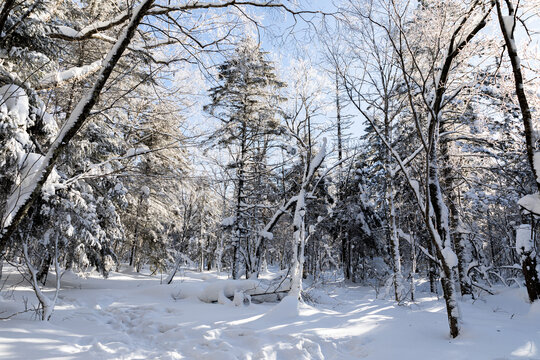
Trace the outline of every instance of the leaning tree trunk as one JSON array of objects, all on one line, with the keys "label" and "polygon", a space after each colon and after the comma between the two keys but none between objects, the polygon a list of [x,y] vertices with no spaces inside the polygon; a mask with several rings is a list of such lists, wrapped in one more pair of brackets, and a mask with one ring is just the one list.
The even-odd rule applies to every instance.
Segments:
[{"label": "leaning tree trunk", "polygon": [[[435,224],[429,222],[429,226],[432,240],[437,257],[441,266],[441,283],[443,291],[443,295],[446,305],[447,314],[450,330],[450,335],[454,338],[458,336],[460,328],[459,325],[460,314],[457,301],[453,267],[457,265],[457,258],[451,247],[451,242],[449,230],[449,221],[448,210],[444,202],[442,194],[438,175],[437,154],[437,142],[438,134],[436,134],[431,151],[428,169],[429,177],[429,199],[426,199],[432,206],[435,217]],[[429,217],[429,210],[426,210],[425,216]],[[427,205],[425,209],[430,209]]]},{"label": "leaning tree trunk", "polygon": [[527,158],[535,179],[536,187],[540,192],[540,169],[536,168],[534,158],[536,149],[535,146],[536,143],[535,134],[531,111],[528,102],[524,87],[524,78],[521,70],[520,59],[517,52],[517,48],[514,36],[516,21],[516,14],[512,4],[511,0],[506,1],[508,9],[508,16],[503,15],[500,0],[496,0],[496,5],[499,23],[505,42],[507,51],[512,67],[515,83],[515,89],[521,111],[525,133]]},{"label": "leaning tree trunk", "polygon": [[[535,131],[531,113],[524,87],[524,81],[514,35],[516,20],[516,13],[511,0],[506,1],[508,12],[508,16],[504,16],[502,12],[502,8],[500,0],[496,0],[497,13],[500,27],[505,41],[506,47],[511,64],[515,82],[515,89],[522,115],[525,134],[527,158],[535,180],[536,189],[540,192],[540,169],[534,160],[535,156],[540,157],[540,152],[535,148],[536,144]],[[536,254],[533,252],[522,251],[520,255],[529,298],[531,302],[540,299],[540,284],[539,275],[536,266]],[[531,229],[531,234],[535,233]]]},{"label": "leaning tree trunk", "polygon": [[1,232],[0,245],[0,254],[4,253],[8,244],[9,239],[25,216],[33,203],[40,197],[42,188],[61,154],[68,146],[70,141],[78,132],[85,123],[100,94],[113,70],[127,47],[134,36],[137,28],[153,3],[153,0],[145,0],[133,11],[129,23],[106,57],[99,73],[93,86],[79,102],[45,156],[41,165],[36,172],[35,178],[28,187],[27,192],[31,194],[19,204],[16,204],[13,217],[9,223],[5,225]]},{"label": "leaning tree trunk", "polygon": [[[436,254],[441,267],[441,281],[446,307],[451,337],[455,339],[459,334],[460,311],[458,307],[453,268],[458,265],[457,257],[452,249],[449,227],[449,212],[442,194],[439,173],[438,151],[440,136],[441,114],[449,77],[454,61],[463,49],[487,23],[487,18],[491,12],[491,8],[484,9],[483,15],[467,33],[461,33],[467,20],[472,16],[474,7],[480,6],[480,1],[475,1],[469,12],[462,19],[459,25],[454,31],[450,39],[448,48],[435,86],[433,100],[430,105],[428,137],[429,146],[426,158],[427,164],[426,168],[427,174],[426,201],[424,219],[429,230]],[[431,216],[431,207],[434,214],[434,224]]]}]

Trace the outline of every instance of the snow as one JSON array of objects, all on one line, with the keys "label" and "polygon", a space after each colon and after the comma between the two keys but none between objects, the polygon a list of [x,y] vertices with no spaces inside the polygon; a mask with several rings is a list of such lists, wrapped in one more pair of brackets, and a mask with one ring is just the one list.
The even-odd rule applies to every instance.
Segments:
[{"label": "snow", "polygon": [[[456,339],[449,339],[444,300],[423,291],[428,288],[427,283],[418,282],[417,303],[396,306],[395,301],[375,298],[375,289],[348,284],[329,282],[325,287],[314,289],[312,297],[320,302],[307,304],[286,296],[281,303],[267,303],[235,306],[228,298],[221,298],[223,303],[206,303],[192,297],[177,300],[173,296],[181,286],[201,287],[220,282],[228,283],[226,276],[215,273],[187,272],[171,285],[160,285],[160,278],[124,270],[119,273],[112,273],[109,279],[103,279],[92,273],[81,279],[71,272],[65,274],[57,305],[49,323],[33,320],[33,313],[24,313],[0,322],[0,358],[17,360],[54,358],[75,359],[276,359],[284,360],[319,359],[435,359],[442,360],[539,358],[540,334],[538,327],[540,312],[538,303],[528,305],[525,289],[497,288],[495,296],[482,295],[478,300],[464,300],[459,303],[464,321],[461,335]],[[22,309],[21,297],[28,297],[30,306],[37,301],[28,286],[17,285],[12,293],[4,290],[0,303],[4,317]],[[21,277],[12,266],[4,266],[9,286],[16,284]],[[50,284],[54,284],[54,275],[50,274]]]},{"label": "snow", "polygon": [[456,255],[454,251],[449,247],[445,247],[441,251],[446,263],[452,268],[457,266],[458,264],[458,260]]},{"label": "snow", "polygon": [[37,117],[41,120],[42,128],[45,133],[52,134],[57,134],[58,130],[58,126],[53,116],[47,112],[46,105],[41,99],[37,98],[37,107],[34,108]]},{"label": "snow", "polygon": [[98,60],[90,64],[79,67],[74,67],[63,71],[57,72],[51,74],[47,74],[43,79],[41,83],[40,88],[46,88],[56,86],[66,81],[80,79],[90,74],[97,72],[101,68],[102,64],[102,60]]},{"label": "snow", "polygon": [[224,226],[230,226],[234,225],[235,221],[236,221],[236,217],[234,216],[230,217],[228,217],[223,219],[221,223],[223,227]]},{"label": "snow", "polygon": [[[7,198],[6,212],[3,219],[4,223],[9,224],[17,210],[29,197],[34,189],[33,185],[37,176],[39,176],[44,157],[42,155],[34,153],[25,153],[21,152],[19,155],[19,164],[21,180],[14,192]],[[41,190],[42,194],[48,196],[54,195],[56,190],[59,176],[54,168]]]},{"label": "snow", "polygon": [[[504,31],[508,36],[508,45],[513,51],[513,52],[517,54],[517,49],[514,37],[513,32],[515,25],[515,17],[513,16],[503,16],[503,23]],[[520,59],[516,54],[515,59],[516,63],[519,67],[520,65]]]},{"label": "snow", "polygon": [[5,108],[7,110],[7,114],[11,115],[15,117],[16,124],[20,126],[25,124],[29,115],[29,102],[28,97],[26,93],[22,88],[14,84],[4,85],[5,86],[0,87],[0,108]]},{"label": "snow", "polygon": [[143,186],[141,187],[141,191],[145,196],[149,196],[150,192],[150,190],[148,186]]},{"label": "snow", "polygon": [[515,23],[514,16],[503,16],[503,23],[505,30],[506,33],[508,34],[512,34],[512,31]]},{"label": "snow", "polygon": [[323,138],[320,150],[312,160],[310,166],[307,178],[311,178],[311,177],[314,172],[322,163],[326,155],[327,138]]},{"label": "snow", "polygon": [[414,179],[413,178],[410,182],[410,184],[413,189],[413,190],[418,197],[420,193],[420,185],[418,181]]},{"label": "snow", "polygon": [[458,225],[455,230],[456,233],[467,234],[471,234],[471,232],[467,226],[463,222],[459,221]]},{"label": "snow", "polygon": [[518,201],[518,204],[526,210],[530,212],[535,214],[540,215],[540,196],[539,192],[534,194],[530,194],[523,197]]},{"label": "snow", "polygon": [[19,187],[9,196],[6,202],[6,211],[2,220],[6,224],[10,224],[14,215],[19,207],[27,200],[33,191],[33,187],[30,186],[35,176],[38,172],[40,166],[43,159],[40,155],[31,153],[27,154],[20,153],[19,162],[21,170],[21,178],[22,180]]},{"label": "snow", "polygon": [[145,146],[143,146],[136,148],[132,148],[127,151],[125,156],[128,157],[130,157],[147,153],[149,150],[149,148]]},{"label": "snow", "polygon": [[537,182],[540,182],[540,152],[535,152],[534,155],[533,160],[534,166],[534,170],[536,173]]},{"label": "snow", "polygon": [[266,231],[263,230],[259,232],[260,236],[268,240],[273,240],[273,233]]},{"label": "snow", "polygon": [[75,38],[78,36],[79,32],[76,30],[66,26],[56,26],[55,30],[59,33],[67,37],[71,37]]},{"label": "snow", "polygon": [[521,224],[516,230],[516,250],[518,254],[522,254],[524,252],[529,252],[533,250],[533,245],[531,237],[531,232],[532,230],[530,224]]}]

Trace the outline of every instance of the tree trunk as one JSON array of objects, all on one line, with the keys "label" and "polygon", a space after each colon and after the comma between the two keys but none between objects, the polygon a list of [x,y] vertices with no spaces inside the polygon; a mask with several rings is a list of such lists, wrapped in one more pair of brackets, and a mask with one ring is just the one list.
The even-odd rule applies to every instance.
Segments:
[{"label": "tree trunk", "polygon": [[411,262],[410,285],[410,293],[411,301],[414,302],[415,300],[415,279],[417,263],[415,245],[415,239],[411,232],[411,252],[410,256]]},{"label": "tree trunk", "polygon": [[516,250],[520,258],[521,265],[530,302],[533,302],[540,298],[540,284],[536,267],[537,265],[534,225],[520,225],[516,230]]},{"label": "tree trunk", "polygon": [[529,252],[521,252],[521,264],[529,299],[531,303],[535,301],[540,298],[540,284],[538,280],[538,275],[536,271],[537,261],[535,256]]},{"label": "tree trunk", "polygon": [[[527,159],[532,170],[536,185],[536,189],[540,191],[540,169],[535,168],[534,157],[536,149],[535,129],[533,123],[531,111],[528,102],[524,87],[524,79],[521,69],[520,60],[517,52],[517,48],[514,36],[516,21],[516,13],[511,0],[506,1],[508,9],[508,16],[505,17],[503,14],[500,0],[496,0],[497,13],[500,27],[505,41],[506,47],[511,64],[515,82],[515,89],[521,111],[525,133]],[[511,29],[507,28],[505,24],[505,19],[513,19]]]},{"label": "tree trunk", "polygon": [[232,265],[232,279],[239,279],[240,249],[241,243],[244,237],[245,231],[245,225],[243,209],[245,196],[244,197],[245,173],[245,163],[247,150],[246,145],[247,128],[245,122],[242,124],[241,145],[241,151],[237,166],[238,166],[237,174],[238,178],[236,193],[236,198],[235,221],[233,233],[233,242],[232,246],[233,250]]},{"label": "tree trunk", "polygon": [[[396,219],[396,214],[394,198],[394,185],[393,176],[391,172],[393,159],[390,149],[385,148],[384,157],[386,189],[386,194],[385,195],[387,215],[389,225],[387,229],[387,235],[390,241],[390,251],[392,258],[394,297],[397,302],[401,301],[402,284],[401,261],[399,238],[397,234]],[[390,145],[392,142],[392,123],[389,117],[390,106],[389,99],[389,94],[386,93],[386,87],[383,102],[384,100],[384,135],[387,141]]]},{"label": "tree trunk", "polygon": [[22,204],[16,204],[16,209],[11,222],[2,229],[2,235],[0,239],[0,254],[4,253],[8,244],[9,239],[27,213],[31,206],[41,195],[42,188],[53,169],[60,155],[67,147],[71,140],[85,123],[101,92],[114,68],[136,32],[138,26],[153,2],[153,0],[144,0],[133,12],[129,23],[115,44],[109,52],[103,63],[102,67],[93,86],[79,102],[67,121],[64,127],[55,140],[46,154],[42,164],[36,173],[36,177],[29,187],[28,192],[32,193]]},{"label": "tree trunk", "polygon": [[304,220],[306,211],[305,204],[305,192],[304,183],[299,193],[294,214],[293,226],[294,228],[293,258],[291,282],[291,288],[290,295],[299,299],[302,289],[302,285],[304,258],[305,236],[305,222]]},{"label": "tree trunk", "polygon": [[[430,259],[428,261],[429,266],[428,269],[428,274],[430,285],[430,292],[433,293],[438,294],[437,283],[437,266],[436,262]],[[427,244],[428,252],[431,256],[436,257],[436,255],[433,250],[433,246],[431,241],[432,240],[428,239]]]},{"label": "tree trunk", "polygon": [[[501,3],[500,0],[496,0],[497,13],[500,27],[505,41],[506,47],[511,64],[515,82],[515,88],[522,116],[525,133],[527,158],[532,171],[537,190],[540,191],[540,169],[536,168],[537,165],[534,160],[535,155],[538,155],[536,147],[535,131],[531,113],[524,87],[524,81],[514,35],[516,20],[516,13],[511,0],[506,1],[508,12],[508,17],[503,16]],[[539,276],[536,267],[536,255],[524,252],[521,255],[522,267],[530,300],[532,302],[540,298],[540,289]],[[511,23],[512,27],[508,29],[509,22],[505,22],[505,18],[514,20]]]},{"label": "tree trunk", "polygon": [[401,256],[399,246],[399,238],[397,234],[395,209],[394,200],[394,194],[393,181],[388,170],[387,172],[387,181],[386,198],[388,209],[389,218],[388,220],[390,224],[388,229],[390,237],[390,246],[392,259],[393,275],[394,297],[397,302],[401,301],[402,284],[401,261]]},{"label": "tree trunk", "polygon": [[[448,320],[449,324],[451,337],[454,338],[459,335],[459,322],[460,314],[457,302],[453,268],[453,265],[451,257],[456,256],[451,248],[451,242],[449,230],[449,214],[442,195],[438,173],[438,165],[437,148],[439,136],[439,121],[436,118],[432,120],[431,126],[435,127],[432,133],[432,146],[430,150],[428,166],[428,185],[429,197],[425,215],[428,220],[432,239],[436,254],[441,266],[441,283],[443,290],[443,296],[445,300]],[[429,202],[434,211],[435,224],[431,224],[429,212]]]},{"label": "tree trunk", "polygon": [[52,256],[53,255],[49,254],[48,255],[44,260],[39,270],[36,275],[37,281],[44,285],[46,284],[47,278],[49,271],[49,267],[52,261]]},{"label": "tree trunk", "polygon": [[342,261],[343,270],[345,279],[350,280],[351,278],[351,272],[349,248],[350,243],[349,239],[341,234],[337,235],[342,237],[341,245]]},{"label": "tree trunk", "polygon": [[301,187],[296,199],[296,205],[293,218],[294,239],[293,246],[293,257],[291,281],[291,289],[289,295],[298,298],[300,297],[302,288],[303,269],[305,258],[304,254],[305,250],[306,236],[305,226],[306,206],[305,200],[306,200],[307,189],[313,180],[315,173],[322,163],[326,154],[326,138],[324,138],[323,143],[319,152],[315,158],[311,159],[311,147],[306,153],[306,157]]},{"label": "tree trunk", "polygon": [[[447,197],[450,214],[449,214],[452,243],[458,259],[458,273],[461,295],[472,295],[472,289],[471,281],[467,274],[467,270],[471,261],[470,251],[464,238],[460,228],[460,216],[459,209],[457,205],[457,192],[454,188],[454,177],[450,154],[450,145],[449,141],[441,141],[441,161],[444,165],[442,172],[444,187]],[[447,126],[448,121],[441,122],[441,131],[446,132],[450,130]]]}]

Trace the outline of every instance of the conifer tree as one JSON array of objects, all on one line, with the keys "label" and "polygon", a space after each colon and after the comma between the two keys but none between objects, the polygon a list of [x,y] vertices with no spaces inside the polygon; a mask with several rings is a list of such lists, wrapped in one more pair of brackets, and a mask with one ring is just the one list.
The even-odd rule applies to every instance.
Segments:
[{"label": "conifer tree", "polygon": [[232,275],[236,280],[240,275],[240,262],[245,263],[246,275],[259,272],[254,266],[260,243],[256,244],[254,240],[257,236],[257,230],[261,230],[264,222],[263,202],[268,189],[266,180],[268,175],[267,160],[272,141],[279,132],[279,104],[282,100],[278,90],[285,85],[278,80],[272,63],[265,59],[265,54],[253,39],[247,38],[239,43],[233,55],[219,67],[219,85],[210,90],[211,103],[205,107],[206,111],[221,121],[222,125],[218,132],[220,136],[220,143],[227,148],[232,158],[229,166],[232,171],[235,186],[233,222],[232,227]]}]

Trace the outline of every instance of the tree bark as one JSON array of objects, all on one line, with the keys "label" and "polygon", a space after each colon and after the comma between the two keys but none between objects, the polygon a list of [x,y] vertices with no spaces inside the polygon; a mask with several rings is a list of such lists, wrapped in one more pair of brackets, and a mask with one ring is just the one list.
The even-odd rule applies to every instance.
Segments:
[{"label": "tree bark", "polygon": [[502,8],[500,0],[496,0],[497,13],[500,27],[505,41],[506,47],[511,64],[515,82],[515,89],[521,111],[525,133],[527,158],[530,166],[532,170],[536,185],[536,189],[540,191],[540,183],[538,179],[540,176],[540,169],[535,168],[534,158],[536,142],[531,111],[528,102],[527,96],[524,89],[524,81],[514,36],[516,17],[515,9],[513,8],[511,0],[506,1],[508,12],[507,18],[513,18],[513,25],[512,29],[507,29],[505,22],[505,18],[502,12]]}]

